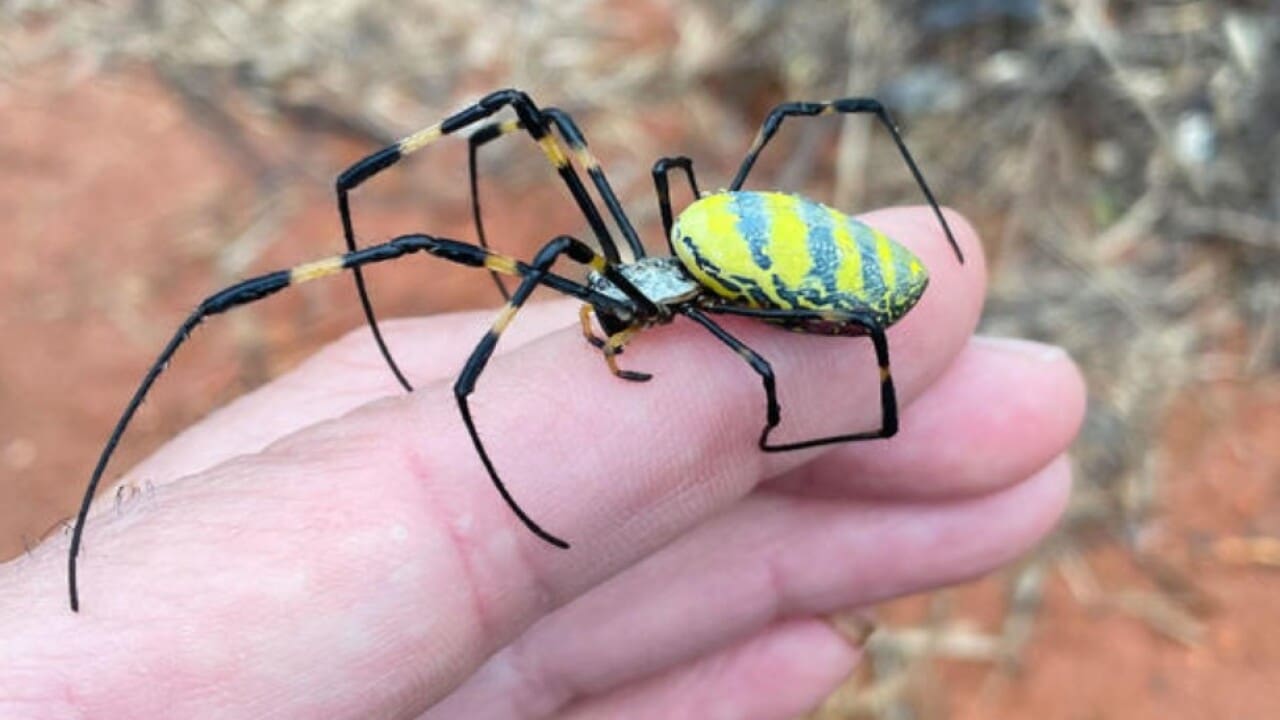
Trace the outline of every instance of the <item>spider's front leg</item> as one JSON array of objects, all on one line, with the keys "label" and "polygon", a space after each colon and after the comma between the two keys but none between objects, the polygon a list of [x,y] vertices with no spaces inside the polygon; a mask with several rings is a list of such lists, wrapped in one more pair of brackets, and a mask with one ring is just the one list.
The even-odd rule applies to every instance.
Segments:
[{"label": "spider's front leg", "polygon": [[[545,108],[539,111],[544,122],[542,132],[557,131],[568,145],[570,153],[587,173],[630,250],[633,259],[645,258],[645,250],[633,225],[627,216],[601,165],[589,149],[585,136],[577,124],[568,113],[557,108]],[[516,119],[490,123],[479,128],[468,137],[468,169],[472,216],[480,246],[488,248],[488,241],[480,207],[478,177],[478,156],[480,148],[501,137],[522,131],[528,132],[522,120]],[[562,174],[566,172],[561,163],[567,164],[568,158],[562,154],[553,153],[548,156]],[[504,300],[510,300],[510,292],[498,275],[492,276]],[[617,262],[616,252],[599,237],[606,257]],[[584,208],[590,223],[594,209]],[[554,139],[544,136],[543,140],[554,143]]]},{"label": "spider's front leg", "polygon": [[[658,308],[650,301],[606,259],[582,242],[570,236],[564,235],[555,238],[542,248],[530,264],[520,283],[487,332],[471,354],[454,386],[454,393],[464,423],[478,455],[496,488],[511,509],[527,528],[541,539],[557,547],[568,548],[568,543],[543,529],[525,513],[510,493],[501,479],[480,438],[470,411],[468,399],[495,349],[499,339],[537,286],[545,282],[555,261],[563,256],[587,266],[606,277],[634,303],[627,311],[645,316],[652,316],[658,314]],[[618,303],[602,295],[596,294],[590,303],[602,299],[614,306]]]},{"label": "spider's front leg", "polygon": [[621,379],[638,382],[644,382],[652,379],[652,374],[621,369],[617,364],[616,356],[623,354],[625,345],[633,337],[640,332],[641,328],[637,326],[627,328],[606,338],[601,338],[595,334],[591,324],[592,305],[585,304],[580,307],[579,318],[583,334],[588,343],[601,351],[612,374]]},{"label": "spider's front leg", "polygon": [[[527,94],[515,89],[505,89],[490,93],[433,125],[424,128],[359,160],[338,176],[335,183],[338,208],[348,253],[357,249],[349,194],[366,181],[408,156],[442,139],[474,125],[509,107],[516,115],[516,121],[498,124],[494,129],[482,129],[484,135],[494,137],[521,129],[538,144],[548,161],[553,166],[586,219],[606,258],[613,262],[620,260],[619,253],[599,211],[560,145],[547,129],[548,122],[559,123],[558,116],[546,115]],[[394,360],[380,331],[361,271],[357,268],[352,271],[362,308],[379,350],[388,366],[406,392],[413,388]]]}]

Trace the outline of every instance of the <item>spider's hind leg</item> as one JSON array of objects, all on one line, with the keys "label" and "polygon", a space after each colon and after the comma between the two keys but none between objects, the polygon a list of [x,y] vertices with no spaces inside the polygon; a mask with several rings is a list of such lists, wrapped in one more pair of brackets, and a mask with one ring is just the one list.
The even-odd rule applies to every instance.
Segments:
[{"label": "spider's hind leg", "polygon": [[734,191],[740,190],[760,153],[777,131],[786,118],[795,116],[810,117],[835,113],[846,114],[872,114],[890,134],[904,161],[944,231],[946,237],[958,261],[963,264],[964,258],[957,241],[934,195],[887,110],[880,101],[869,97],[852,97],[823,102],[790,102],[779,104],[768,115],[741,164],[729,188]]},{"label": "spider's hind leg", "polygon": [[[833,435],[779,444],[770,444],[769,436],[781,421],[780,406],[777,400],[775,376],[771,366],[763,357],[696,309],[688,308],[681,312],[700,324],[744,359],[761,378],[766,394],[766,424],[758,440],[759,449],[768,452],[790,451],[829,444],[889,438],[898,432],[898,409],[890,365],[889,350],[885,330],[871,318],[858,313],[848,313],[838,320],[863,328],[873,344],[879,370],[881,424],[878,430]],[[719,305],[705,308],[707,312],[753,317],[764,320],[791,322],[814,321],[831,321],[832,317],[823,313],[801,310],[763,309]]]}]

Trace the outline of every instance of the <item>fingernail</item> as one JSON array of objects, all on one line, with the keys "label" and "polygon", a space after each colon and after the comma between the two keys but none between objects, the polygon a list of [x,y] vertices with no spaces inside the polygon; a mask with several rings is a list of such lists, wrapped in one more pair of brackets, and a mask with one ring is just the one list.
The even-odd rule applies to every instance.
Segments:
[{"label": "fingernail", "polygon": [[1025,339],[988,336],[975,336],[974,342],[999,351],[1013,353],[1027,358],[1046,363],[1057,362],[1066,357],[1066,351],[1059,346],[1047,344]]}]

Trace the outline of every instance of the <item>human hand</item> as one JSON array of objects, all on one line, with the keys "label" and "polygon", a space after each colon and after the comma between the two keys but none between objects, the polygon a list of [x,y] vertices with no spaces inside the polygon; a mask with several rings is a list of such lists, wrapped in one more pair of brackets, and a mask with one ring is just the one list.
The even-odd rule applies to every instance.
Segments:
[{"label": "human hand", "polygon": [[[388,341],[420,390],[399,395],[364,328],[183,433],[122,480],[147,490],[118,507],[99,501],[88,525],[81,563],[81,613],[67,611],[63,570],[68,539],[60,535],[0,568],[0,717],[57,717],[790,717],[817,703],[850,671],[858,654],[822,616],[979,575],[1022,553],[1051,527],[1064,504],[1070,476],[1062,455],[1083,414],[1083,384],[1066,355],[1040,345],[971,339],[986,281],[979,248],[968,226],[952,216],[968,262],[960,267],[926,209],[879,211],[863,218],[921,255],[933,278],[921,303],[888,334],[902,411],[901,431],[892,439],[765,455],[756,448],[765,405],[758,379],[739,358],[689,322],[647,331],[629,346],[622,365],[656,375],[649,384],[618,382],[577,332],[573,304],[531,304],[516,318],[472,399],[479,430],[516,499],[545,527],[573,543],[570,552],[548,547],[526,532],[497,496],[462,427],[450,390],[453,377],[492,319],[492,311],[386,323]],[[875,365],[867,339],[809,337],[727,318],[724,324],[771,360],[779,378],[783,417],[776,441],[875,426],[879,419]]]}]

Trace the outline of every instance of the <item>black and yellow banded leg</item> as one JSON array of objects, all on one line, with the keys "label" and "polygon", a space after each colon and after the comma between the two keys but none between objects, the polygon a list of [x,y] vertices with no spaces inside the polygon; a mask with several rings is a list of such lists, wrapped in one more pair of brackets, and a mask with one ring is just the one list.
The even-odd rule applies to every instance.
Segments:
[{"label": "black and yellow banded leg", "polygon": [[618,367],[615,357],[623,353],[625,344],[642,329],[638,326],[627,328],[605,339],[597,336],[594,331],[590,319],[594,309],[591,305],[585,304],[580,307],[579,317],[582,333],[587,342],[597,349],[601,350],[612,373],[619,378],[631,381],[644,382],[652,379],[652,374],[625,370]]},{"label": "black and yellow banded leg", "polygon": [[668,175],[672,168],[682,169],[686,174],[695,202],[701,195],[695,176],[691,159],[684,156],[664,157],[656,161],[652,169],[652,175],[658,200],[664,231],[668,243],[672,243],[671,234],[674,219],[670,197]]},{"label": "black and yellow banded leg", "polygon": [[529,265],[460,241],[417,234],[399,236],[386,243],[304,264],[241,281],[211,295],[198,305],[177,330],[147,372],[111,433],[94,469],[82,500],[73,529],[68,565],[68,578],[71,609],[78,610],[79,603],[76,576],[76,562],[89,509],[108,464],[128,425],[159,376],[169,364],[177,350],[206,318],[268,297],[288,287],[375,263],[393,260],[409,254],[423,252],[455,263],[523,276],[529,284],[541,284],[589,303],[609,307],[617,312],[628,313],[627,306],[575,282],[543,270],[537,272]]},{"label": "black and yellow banded leg", "polygon": [[603,349],[605,345],[606,340],[597,336],[592,327],[591,320],[591,316],[594,310],[590,304],[584,304],[580,307],[579,314],[580,325],[582,333],[587,342],[597,349]]},{"label": "black and yellow banded leg", "polygon": [[651,380],[653,375],[649,373],[626,370],[619,367],[615,358],[622,353],[625,346],[633,337],[641,331],[641,327],[635,326],[623,330],[608,337],[601,349],[607,364],[612,374],[621,379],[637,382],[645,382]]},{"label": "black and yellow banded leg", "polygon": [[931,190],[887,110],[878,99],[864,98],[841,98],[828,102],[789,102],[778,105],[769,114],[755,138],[729,188],[734,191],[740,190],[760,153],[777,131],[785,118],[792,116],[815,116],[835,113],[846,114],[873,114],[888,131],[910,171],[940,223],[959,262],[963,264],[964,260],[962,252]]},{"label": "black and yellow banded leg", "polygon": [[830,444],[886,438],[895,435],[898,429],[898,415],[895,391],[891,373],[888,346],[884,330],[869,317],[853,313],[834,318],[829,314],[807,311],[753,309],[728,306],[711,306],[702,309],[708,312],[737,315],[777,321],[836,320],[860,326],[865,329],[874,346],[879,370],[882,421],[879,430],[830,436],[780,444],[769,444],[769,436],[779,423],[781,416],[777,399],[774,373],[769,363],[755,351],[730,334],[695,307],[684,310],[683,314],[701,325],[738,354],[761,376],[766,395],[766,424],[758,440],[759,449],[768,452],[782,452]]},{"label": "black and yellow banded leg", "polygon": [[[489,247],[483,221],[479,198],[478,171],[478,151],[480,147],[502,136],[524,130],[520,120],[515,119],[486,124],[468,136],[468,173],[472,215],[479,245],[485,248]],[[504,301],[510,301],[510,292],[498,272],[489,273]]]},{"label": "black and yellow banded leg", "polygon": [[517,313],[560,256],[567,256],[570,260],[590,267],[616,282],[620,276],[605,259],[579,240],[569,236],[557,236],[539,251],[510,299],[499,313],[492,326],[476,346],[454,385],[454,394],[464,423],[478,455],[497,490],[513,512],[530,531],[543,540],[556,547],[569,548],[568,543],[546,531],[524,512],[502,481],[479,435],[470,411],[468,398],[492,355],[503,332],[507,329]]},{"label": "black and yellow banded leg", "polygon": [[580,166],[585,169],[632,253],[632,261],[644,258],[646,253],[642,243],[606,176],[602,167],[590,150],[584,135],[578,125],[567,112],[554,107],[544,109],[543,114],[559,131],[569,146],[570,150]]},{"label": "black and yellow banded leg", "polygon": [[[357,249],[349,201],[349,193],[370,178],[407,156],[435,142],[445,136],[453,134],[493,115],[508,106],[515,112],[520,125],[539,145],[568,187],[575,201],[585,216],[606,258],[618,263],[620,256],[599,212],[559,144],[547,133],[542,113],[529,96],[519,90],[505,89],[488,94],[473,104],[358,161],[338,176],[335,187],[345,242],[349,252]],[[413,389],[396,364],[380,332],[362,274],[358,268],[352,272],[362,308],[383,358],[406,391]]]},{"label": "black and yellow banded leg", "polygon": [[[544,130],[548,132],[554,127],[566,141],[573,157],[588,174],[618,228],[621,232],[634,258],[645,257],[645,251],[636,231],[627,216],[602,167],[590,150],[584,135],[576,123],[569,114],[557,108],[545,108],[541,112],[545,121]],[[488,247],[479,201],[477,161],[478,148],[501,137],[524,129],[519,119],[487,124],[470,135],[468,161],[469,182],[473,220],[476,227],[479,243],[483,247]],[[499,276],[494,274],[493,278],[505,300],[511,295]]]}]

